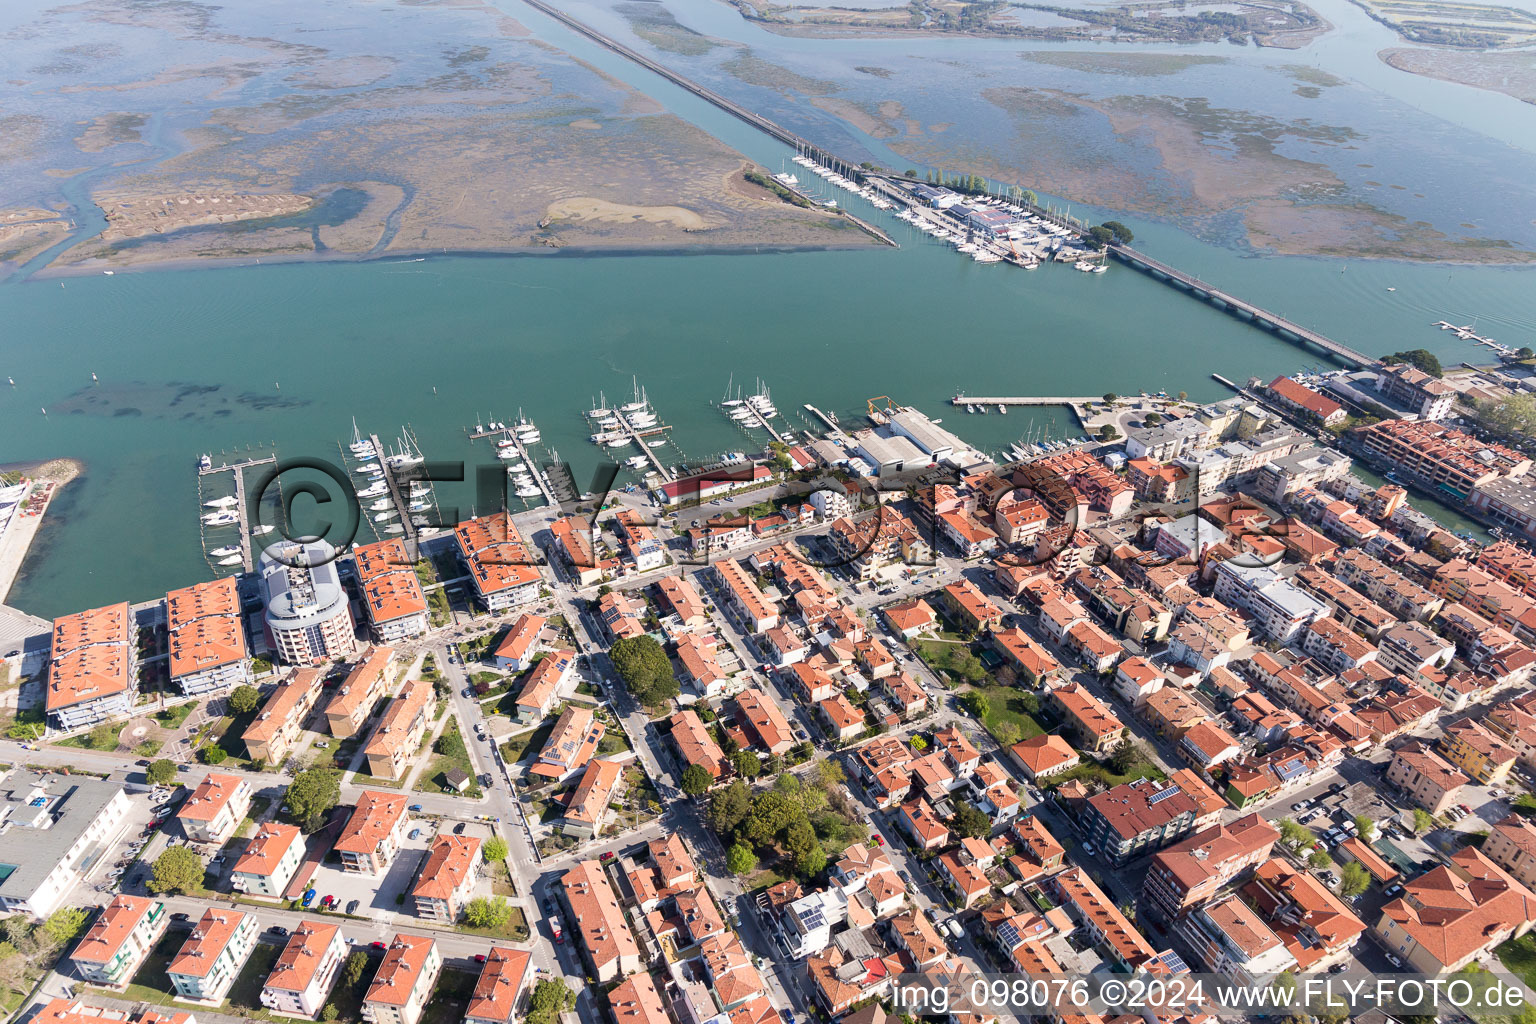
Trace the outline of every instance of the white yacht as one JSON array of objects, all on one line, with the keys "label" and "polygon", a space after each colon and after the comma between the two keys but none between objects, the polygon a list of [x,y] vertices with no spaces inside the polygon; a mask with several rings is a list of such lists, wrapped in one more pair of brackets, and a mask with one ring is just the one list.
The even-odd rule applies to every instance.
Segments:
[{"label": "white yacht", "polygon": [[239,554],[241,549],[236,545],[226,545],[210,550],[209,555],[216,558],[222,557],[226,557]]},{"label": "white yacht", "polygon": [[619,448],[624,447],[630,444],[630,440],[626,437],[622,436],[611,441],[607,442],[607,447],[614,448]]},{"label": "white yacht", "polygon": [[658,448],[666,444],[666,438],[658,438],[648,442],[648,447],[653,448]]},{"label": "white yacht", "polygon": [[508,476],[516,476],[527,472],[527,467],[525,463],[521,461],[509,463],[506,469]]},{"label": "white yacht", "polygon": [[518,441],[525,446],[539,443],[541,440],[541,435],[537,429],[532,429],[525,432],[520,430],[517,435]]},{"label": "white yacht", "polygon": [[647,465],[648,459],[642,455],[638,455],[625,460],[625,465],[631,469],[640,469]]},{"label": "white yacht", "polygon": [[403,534],[405,529],[403,525],[396,523],[385,526],[385,532],[392,534]]},{"label": "white yacht", "polygon": [[241,556],[237,555],[226,557],[219,560],[217,564],[221,566],[232,566],[241,564],[243,560]]},{"label": "white yacht", "polygon": [[223,497],[204,502],[204,506],[213,509],[224,509],[234,507],[239,503],[237,498],[230,496]]},{"label": "white yacht", "polygon": [[272,532],[276,528],[270,524],[263,524],[251,528],[249,532],[251,536],[262,536]]},{"label": "white yacht", "polygon": [[224,510],[203,515],[202,522],[208,526],[223,526],[237,524],[240,518],[237,512]]},{"label": "white yacht", "polygon": [[418,530],[418,535],[423,537],[432,536],[440,532],[438,527],[430,526],[426,526]]},{"label": "white yacht", "polygon": [[521,454],[519,450],[515,448],[508,448],[502,450],[497,453],[497,459],[501,461],[512,461],[521,459]]},{"label": "white yacht", "polygon": [[393,510],[381,512],[373,516],[374,522],[383,522],[398,517],[398,512]]},{"label": "white yacht", "polygon": [[537,487],[530,485],[516,487],[515,494],[519,497],[526,498],[539,497],[541,494]]},{"label": "white yacht", "polygon": [[364,489],[357,491],[358,498],[368,498],[380,496],[387,492],[387,485],[381,480],[374,482]]}]

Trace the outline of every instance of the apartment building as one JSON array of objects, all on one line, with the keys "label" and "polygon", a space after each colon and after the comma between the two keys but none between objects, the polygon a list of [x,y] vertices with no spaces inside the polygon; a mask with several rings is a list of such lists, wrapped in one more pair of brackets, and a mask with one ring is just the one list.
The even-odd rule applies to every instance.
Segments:
[{"label": "apartment building", "polygon": [[387,706],[365,748],[370,774],[379,778],[395,780],[402,776],[415,758],[435,707],[434,685],[426,680],[416,679],[407,682],[393,701]]},{"label": "apartment building", "polygon": [[394,648],[381,645],[371,650],[363,660],[354,666],[335,691],[325,709],[328,729],[331,735],[337,738],[347,738],[357,733],[366,721],[379,700],[383,698],[392,682],[392,669],[394,665]]},{"label": "apartment building", "polygon": [[245,729],[242,738],[250,758],[274,766],[284,761],[298,737],[321,692],[321,674],[317,669],[295,670],[271,692],[254,720]]},{"label": "apartment building", "polygon": [[943,603],[963,629],[979,633],[998,628],[1002,620],[1002,612],[971,580],[963,578],[957,582],[946,585],[941,592]]},{"label": "apartment building", "polygon": [[1079,749],[1097,753],[1117,745],[1125,727],[1107,706],[1081,684],[1073,683],[1051,691],[1049,699],[1061,713],[1068,729],[1072,732]]},{"label": "apartment building", "polygon": [[1433,594],[1362,550],[1350,549],[1338,553],[1332,574],[1339,580],[1364,592],[1369,598],[1398,619],[1406,621],[1428,621],[1444,607],[1444,599]]},{"label": "apartment building", "polygon": [[349,951],[338,925],[305,920],[294,928],[260,992],[261,1005],[273,1011],[284,1015],[318,1019]]},{"label": "apartment building", "polygon": [[1519,479],[1497,478],[1478,485],[1468,503],[1470,507],[1507,529],[1531,539],[1536,539],[1536,489],[1528,475]]},{"label": "apartment building", "polygon": [[1517,758],[1516,751],[1479,722],[1469,718],[1464,718],[1444,726],[1438,746],[1441,754],[1448,762],[1482,785],[1497,786],[1506,779]]},{"label": "apartment building", "polygon": [[1305,387],[1288,377],[1280,376],[1270,382],[1267,389],[1270,396],[1280,404],[1325,426],[1341,423],[1348,417],[1344,408],[1335,401]]},{"label": "apartment building", "polygon": [[407,831],[407,799],[404,795],[365,790],[361,793],[350,817],[335,843],[334,850],[341,856],[343,869],[350,872],[377,875],[385,871],[400,849]]},{"label": "apartment building", "polygon": [[371,1024],[418,1024],[442,969],[442,956],[433,938],[396,932],[390,943],[367,991],[362,1006],[363,1018]]},{"label": "apartment building", "polygon": [[560,689],[570,678],[575,669],[577,656],[574,651],[558,649],[550,651],[540,658],[525,682],[514,703],[514,719],[521,724],[530,724],[540,722],[549,714],[559,697]]},{"label": "apartment building", "polygon": [[606,984],[642,969],[644,963],[639,947],[630,931],[616,896],[597,859],[579,863],[561,877],[562,893],[571,921],[575,922],[584,958],[597,983]]},{"label": "apartment building", "polygon": [[756,688],[748,688],[737,695],[736,702],[738,715],[743,727],[759,748],[773,754],[782,754],[795,744],[794,735],[789,722],[772,698]]},{"label": "apartment building", "polygon": [[694,630],[704,628],[709,622],[703,599],[694,585],[686,576],[668,576],[661,577],[657,583],[664,605],[670,608],[683,630]]},{"label": "apartment building", "polygon": [[1177,785],[1170,783],[1162,786],[1150,780],[1137,779],[1087,798],[1083,823],[1086,832],[1108,859],[1120,864],[1140,852],[1154,850],[1179,838],[1193,830],[1199,813],[1199,804]]},{"label": "apartment building", "polygon": [[1473,847],[1463,847],[1450,855],[1449,862],[1405,883],[1405,893],[1382,908],[1381,918],[1374,927],[1377,939],[1412,971],[1435,975],[1451,973],[1506,941],[1528,933],[1536,919],[1536,895],[1502,868]]},{"label": "apartment building", "polygon": [[131,803],[121,783],[92,778],[14,769],[0,780],[0,882],[0,909],[27,914],[38,920],[48,918],[85,874],[97,864],[101,849],[111,846],[124,831]]},{"label": "apartment building", "polygon": [[1125,971],[1144,965],[1158,953],[1107,895],[1093,881],[1083,867],[1073,867],[1052,876],[1048,884],[1061,901],[1061,906],[1077,924],[1085,941],[1094,945],[1102,944],[1114,962]]},{"label": "apartment building", "polygon": [[778,612],[758,587],[751,575],[739,561],[734,559],[722,559],[714,563],[712,568],[725,599],[725,603],[739,618],[748,632],[759,633],[772,628],[780,622]]},{"label": "apartment building", "polygon": [[636,572],[648,572],[666,565],[667,558],[663,545],[658,541],[653,530],[645,523],[641,514],[634,509],[626,508],[615,513],[614,528],[624,542],[626,555],[634,565]]},{"label": "apartment building", "polygon": [[252,669],[243,626],[236,578],[231,576],[168,592],[166,597],[168,662],[171,683],[183,694],[193,696],[229,689],[252,681]]},{"label": "apartment building", "polygon": [[465,1012],[464,1024],[515,1024],[524,1008],[522,997],[530,975],[531,953],[510,947],[494,946],[487,954]]},{"label": "apartment building", "polygon": [[426,632],[429,627],[428,604],[420,581],[403,541],[398,537],[356,547],[353,554],[371,635],[376,643],[397,644]]},{"label": "apartment building", "polygon": [[477,598],[488,611],[498,612],[535,601],[544,583],[533,553],[506,512],[502,511],[491,515],[474,518],[458,523],[454,532],[457,553],[469,576]]},{"label": "apartment building", "polygon": [[691,709],[685,709],[673,715],[669,722],[671,729],[669,734],[681,764],[686,765],[699,764],[709,772],[712,778],[718,780],[724,772],[726,765],[726,757],[696,712]]},{"label": "apartment building", "polygon": [[605,723],[597,720],[592,709],[584,705],[569,703],[561,714],[533,765],[528,769],[531,774],[557,781],[561,781],[584,769],[592,757],[606,729]]},{"label": "apartment building", "polygon": [[1193,951],[1206,970],[1222,975],[1239,985],[1260,987],[1272,976],[1294,968],[1297,962],[1279,936],[1274,933],[1259,914],[1235,894],[1194,908],[1179,920],[1175,929]]},{"label": "apartment building", "polygon": [[1385,781],[1405,791],[1414,804],[1437,816],[1455,803],[1462,787],[1471,780],[1425,745],[1417,741],[1410,741],[1395,751],[1385,774]]},{"label": "apartment building", "polygon": [[93,1007],[71,997],[52,999],[32,1020],[38,1024],[195,1024],[195,1017],[191,1013],[179,1011],[167,1013],[142,1007],[133,1011]]},{"label": "apartment building", "polygon": [[1345,957],[1349,949],[1363,934],[1365,926],[1336,895],[1311,873],[1277,857],[1258,865],[1251,880],[1242,889],[1244,897],[1262,912],[1272,930],[1280,937],[1302,971],[1318,970]]},{"label": "apartment building", "polygon": [[423,862],[410,894],[418,916],[449,924],[456,922],[464,907],[472,897],[480,875],[480,855],[481,841],[478,837],[438,834],[434,839],[427,857]]},{"label": "apartment building", "polygon": [[93,984],[116,989],[125,989],[167,928],[169,916],[164,904],[155,900],[119,893],[107,904],[89,930],[71,953],[69,959],[83,980]]},{"label": "apartment building", "polygon": [[1386,420],[1356,429],[1355,436],[1370,456],[1433,489],[1442,492],[1456,503],[1465,502],[1478,486],[1503,477],[1517,478],[1525,475],[1530,467],[1530,458],[1498,444],[1482,441],[1473,436],[1436,423],[1404,420]]},{"label": "apartment building", "polygon": [[127,602],[71,614],[54,620],[51,654],[45,692],[45,709],[53,727],[70,732],[113,717],[128,715],[136,698],[138,669],[136,632]]},{"label": "apartment building", "polygon": [[1447,666],[1455,655],[1455,644],[1439,636],[1422,623],[1411,620],[1394,627],[1383,636],[1378,647],[1380,661],[1388,670],[1412,677]]},{"label": "apartment building", "polygon": [[1433,422],[1446,419],[1454,407],[1457,396],[1456,390],[1442,380],[1407,363],[1379,364],[1376,369],[1375,389],[1393,402],[1416,414],[1420,420]]},{"label": "apartment building", "polygon": [[1219,891],[1268,858],[1281,833],[1256,812],[1226,824],[1219,824],[1200,831],[1154,855],[1144,880],[1141,895],[1143,906],[1152,908],[1166,920],[1173,920],[1189,908],[1208,901]]},{"label": "apartment building", "polygon": [[231,886],[236,891],[275,899],[281,898],[306,854],[306,843],[298,827],[276,822],[263,822],[232,869]]},{"label": "apartment building", "polygon": [[548,621],[545,617],[525,612],[512,623],[493,653],[493,658],[496,668],[503,671],[523,672],[533,665],[534,658],[540,648],[539,642]]},{"label": "apartment building", "polygon": [[167,967],[166,974],[178,996],[185,1000],[215,1005],[222,1003],[255,945],[259,929],[254,915],[216,906],[207,910]]},{"label": "apartment building", "polygon": [[1489,575],[1524,594],[1528,598],[1536,599],[1536,556],[1506,539],[1483,548],[1478,552],[1476,560],[1477,567]]},{"label": "apartment building", "polygon": [[1232,561],[1223,561],[1217,565],[1214,597],[1226,605],[1249,612],[1258,633],[1266,639],[1282,644],[1291,642],[1314,619],[1327,614],[1327,608],[1274,570],[1263,566],[1245,566]]},{"label": "apartment building", "polygon": [[562,833],[582,838],[590,838],[599,834],[610,803],[614,798],[623,778],[623,765],[617,762],[596,758],[588,762],[576,787],[569,799],[562,822]]},{"label": "apartment building", "polygon": [[1377,659],[1378,651],[1374,646],[1330,616],[1325,615],[1311,621],[1301,635],[1301,648],[1317,663],[1329,672],[1336,674]]},{"label": "apartment building", "polygon": [[249,811],[252,793],[250,785],[243,777],[210,772],[178,810],[177,817],[186,836],[193,841],[221,845],[231,836]]},{"label": "apartment building", "polygon": [[262,551],[257,568],[265,612],[264,625],[272,647],[282,662],[307,666],[350,655],[356,648],[355,630],[348,595],[339,578],[334,547],[323,539],[305,543],[284,540]]}]

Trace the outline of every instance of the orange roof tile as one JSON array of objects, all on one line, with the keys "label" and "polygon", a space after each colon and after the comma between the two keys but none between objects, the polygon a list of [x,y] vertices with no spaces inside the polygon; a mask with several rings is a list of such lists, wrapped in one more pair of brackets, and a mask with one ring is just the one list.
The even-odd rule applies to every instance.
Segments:
[{"label": "orange roof tile", "polygon": [[411,993],[425,969],[435,942],[429,937],[396,933],[391,942],[365,996],[365,1002],[377,1002],[393,1006],[405,1006],[409,1001]]},{"label": "orange roof tile", "polygon": [[189,977],[206,977],[248,914],[220,907],[208,909],[166,969],[167,973]]},{"label": "orange roof tile", "polygon": [[412,899],[450,900],[454,891],[462,885],[473,868],[481,846],[481,841],[478,837],[438,834],[433,841],[426,859],[423,863],[411,892]]},{"label": "orange roof tile", "polygon": [[496,946],[489,951],[465,1012],[466,1017],[481,1020],[503,1021],[509,1024],[513,1021],[519,997],[526,981],[531,957],[529,952],[509,947]]},{"label": "orange roof tile", "polygon": [[365,790],[360,795],[353,811],[334,846],[336,851],[372,855],[406,813],[407,799],[404,795]]},{"label": "orange roof tile", "polygon": [[339,925],[305,920],[295,927],[264,985],[277,990],[300,993],[307,989],[324,960],[326,952],[335,941],[339,931]]}]

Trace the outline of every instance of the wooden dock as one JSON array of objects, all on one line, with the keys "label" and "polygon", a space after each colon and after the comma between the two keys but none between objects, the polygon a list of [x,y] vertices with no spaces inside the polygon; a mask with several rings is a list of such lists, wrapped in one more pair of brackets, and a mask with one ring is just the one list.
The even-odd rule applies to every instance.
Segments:
[{"label": "wooden dock", "polygon": [[[244,476],[244,470],[258,466],[275,464],[278,458],[274,455],[217,466],[199,467],[199,485],[198,492],[199,524],[201,529],[201,516],[205,507],[202,503],[201,478],[228,471],[233,474],[236,504],[234,508],[239,517],[238,528],[243,571],[250,574],[256,568],[251,537],[249,511]],[[207,545],[205,537],[205,551]]]},{"label": "wooden dock", "polygon": [[626,415],[615,408],[612,413],[622,429],[640,450],[641,454],[649,461],[663,481],[670,483],[675,478],[651,448],[645,442],[643,437],[670,429],[664,425],[647,428],[644,434],[631,425]]},{"label": "wooden dock", "polygon": [[[411,519],[408,498],[402,491],[393,469],[386,462],[385,449],[378,435],[370,434],[369,439],[373,446],[376,458],[383,473],[383,477],[392,501],[398,513],[403,530],[402,538],[410,545],[417,543],[416,528]],[[366,510],[361,510],[360,515],[370,515]],[[379,530],[378,533],[387,533],[387,530]]]},{"label": "wooden dock", "polygon": [[1013,406],[1071,406],[1093,402],[1102,401],[1102,396],[1046,396],[974,397],[958,394],[950,399],[950,405],[961,407],[972,405],[982,407]]}]

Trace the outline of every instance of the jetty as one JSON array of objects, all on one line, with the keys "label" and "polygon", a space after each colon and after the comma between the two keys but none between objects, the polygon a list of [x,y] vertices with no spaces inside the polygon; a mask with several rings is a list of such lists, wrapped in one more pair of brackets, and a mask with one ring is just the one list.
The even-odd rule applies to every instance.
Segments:
[{"label": "jetty", "polygon": [[631,439],[664,482],[671,483],[675,477],[645,441],[645,437],[663,433],[669,428],[661,424],[642,430],[635,428],[624,413],[616,409],[611,412],[622,429]]},{"label": "jetty", "polygon": [[411,518],[409,502],[403,493],[393,468],[389,466],[383,454],[386,450],[377,434],[370,434],[369,439],[372,444],[392,501],[398,513],[404,531],[403,537],[406,542],[413,545],[417,542],[417,529]]},{"label": "jetty", "polygon": [[960,393],[949,399],[951,405],[962,407],[968,405],[992,407],[999,406],[1070,406],[1102,401],[1102,396],[1038,396],[984,397],[971,397]]},{"label": "jetty", "polygon": [[248,502],[244,476],[244,470],[259,466],[276,464],[276,454],[217,466],[211,465],[199,467],[199,508],[202,509],[201,477],[229,471],[233,474],[236,503],[234,509],[239,518],[237,525],[239,535],[243,572],[250,573],[254,571],[255,564],[251,539]]}]

